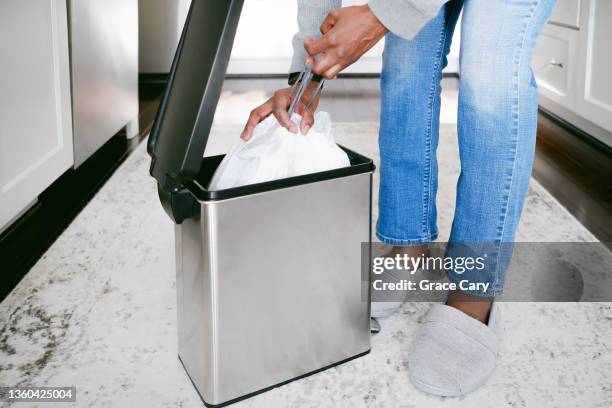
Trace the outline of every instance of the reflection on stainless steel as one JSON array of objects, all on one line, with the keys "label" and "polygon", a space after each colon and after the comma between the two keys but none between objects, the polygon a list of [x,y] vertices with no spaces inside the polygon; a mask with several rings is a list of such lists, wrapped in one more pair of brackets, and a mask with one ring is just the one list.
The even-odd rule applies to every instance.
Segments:
[{"label": "reflection on stainless steel", "polygon": [[69,5],[73,115],[75,168],[84,161],[111,137],[138,116],[138,0],[70,0]]},{"label": "reflection on stainless steel", "polygon": [[369,301],[363,298],[360,274],[360,242],[369,241],[371,174],[366,173],[219,201],[201,202],[201,217],[188,219],[176,227],[176,243],[179,355],[197,389],[208,404],[219,404],[311,372],[366,352],[370,349]]}]

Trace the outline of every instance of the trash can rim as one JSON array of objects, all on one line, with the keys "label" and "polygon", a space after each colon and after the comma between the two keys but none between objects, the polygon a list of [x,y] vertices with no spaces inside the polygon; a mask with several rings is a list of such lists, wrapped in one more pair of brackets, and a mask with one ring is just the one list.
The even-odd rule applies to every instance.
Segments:
[{"label": "trash can rim", "polygon": [[[376,168],[372,160],[351,150],[339,145],[347,154],[351,162],[350,166],[331,170],[258,183],[226,189],[213,191],[206,189],[212,174],[202,174],[206,171],[201,170],[200,175],[192,181],[185,184],[185,186],[197,200],[201,202],[220,201],[232,198],[235,198],[312,183],[366,173],[373,173]],[[205,157],[203,161],[203,169],[206,161],[213,161],[220,162],[225,155],[223,155]]]}]

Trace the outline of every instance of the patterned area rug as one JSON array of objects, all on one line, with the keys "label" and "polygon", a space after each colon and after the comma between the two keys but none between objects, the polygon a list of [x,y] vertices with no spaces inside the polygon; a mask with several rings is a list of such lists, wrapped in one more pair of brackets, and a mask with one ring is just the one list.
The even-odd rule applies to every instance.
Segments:
[{"label": "patterned area rug", "polygon": [[[119,169],[0,306],[0,385],[77,386],[77,406],[194,407],[203,405],[177,358],[173,226],[159,204],[154,181],[148,174],[149,161],[144,143]],[[497,407],[506,406],[577,407],[612,407],[612,352],[607,342],[612,336],[612,306],[608,303],[507,303],[502,305],[507,331],[495,374],[483,388],[465,397],[451,400],[429,396],[414,389],[408,381],[408,349],[419,322],[431,305],[427,303],[406,303],[398,314],[382,322],[382,332],[372,338],[372,352],[366,356],[236,404],[241,407]],[[536,182],[532,183],[518,235],[519,241],[597,241]],[[454,187],[458,171],[455,128],[442,127],[439,155],[440,164],[439,225],[442,241],[448,236],[454,203]],[[337,141],[366,155],[377,159],[377,124],[371,123],[334,125]],[[215,126],[207,154],[226,151],[242,129],[237,126]]]}]

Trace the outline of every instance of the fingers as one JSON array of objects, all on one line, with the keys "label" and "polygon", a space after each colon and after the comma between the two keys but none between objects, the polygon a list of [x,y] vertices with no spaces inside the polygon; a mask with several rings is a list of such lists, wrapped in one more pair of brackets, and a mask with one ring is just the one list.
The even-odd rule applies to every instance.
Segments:
[{"label": "fingers", "polygon": [[334,10],[328,14],[320,27],[321,34],[325,34],[333,28],[337,21],[337,12]]},{"label": "fingers", "polygon": [[298,131],[297,125],[292,121],[287,111],[291,103],[290,94],[290,90],[280,90],[275,93],[272,99],[273,101],[273,114],[276,118],[280,125],[288,130],[293,133],[297,133]]},{"label": "fingers", "polygon": [[309,55],[314,57],[318,54],[323,52],[329,48],[335,46],[338,40],[332,30],[326,34],[318,38],[307,37],[304,42],[304,46]]},{"label": "fingers", "polygon": [[272,112],[272,105],[270,100],[265,103],[259,107],[251,111],[249,118],[242,133],[241,132],[240,138],[246,141],[250,139],[252,135],[253,129],[264,119]]},{"label": "fingers", "polygon": [[305,109],[302,114],[302,119],[300,125],[300,131],[303,135],[307,135],[308,132],[313,125],[314,123],[314,110],[311,106],[309,109]]},{"label": "fingers", "polygon": [[318,61],[314,62],[312,67],[312,71],[317,74],[321,75],[327,79],[331,79],[336,76],[328,76],[327,73],[329,71],[333,68],[340,63],[337,55],[334,50],[330,50],[330,52],[327,52],[321,56]]},{"label": "fingers", "polygon": [[304,135],[306,135],[314,123],[314,114],[317,108],[319,102],[320,96],[319,92],[315,93],[319,88],[319,82],[313,81],[309,86],[305,94],[297,108],[297,112],[303,117],[300,123],[300,132]]},{"label": "fingers", "polygon": [[325,78],[330,79],[335,78],[344,67],[340,64],[336,64],[331,68],[326,71],[323,75]]},{"label": "fingers", "polygon": [[291,100],[290,97],[291,88],[277,90],[274,95],[266,102],[251,112],[245,127],[240,136],[245,141],[251,139],[254,128],[263,120],[271,114],[273,114],[279,123],[288,130],[293,133],[298,133],[298,127],[291,119],[287,111],[290,105]]},{"label": "fingers", "polygon": [[279,107],[274,109],[273,114],[276,118],[280,125],[287,129],[292,133],[297,133],[298,131],[297,125],[291,120],[287,111],[286,108],[281,108]]}]

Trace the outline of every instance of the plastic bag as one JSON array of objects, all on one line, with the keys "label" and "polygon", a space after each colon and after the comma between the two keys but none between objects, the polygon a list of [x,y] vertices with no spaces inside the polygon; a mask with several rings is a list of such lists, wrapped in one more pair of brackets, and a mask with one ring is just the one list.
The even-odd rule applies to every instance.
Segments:
[{"label": "plastic bag", "polygon": [[[247,141],[240,140],[229,152],[224,158],[213,176],[208,189],[213,191],[323,171],[350,166],[350,162],[346,153],[335,144],[331,131],[331,120],[329,114],[325,112],[316,112],[315,117],[315,124],[306,135],[292,133],[282,127],[272,115],[264,120],[254,129],[252,137]],[[293,118],[295,122],[299,123],[300,117],[296,113]]]}]

